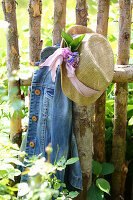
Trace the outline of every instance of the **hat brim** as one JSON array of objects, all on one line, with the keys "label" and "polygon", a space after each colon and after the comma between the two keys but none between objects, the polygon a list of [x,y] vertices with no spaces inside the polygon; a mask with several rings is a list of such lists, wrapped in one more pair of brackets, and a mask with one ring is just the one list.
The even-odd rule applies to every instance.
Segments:
[{"label": "hat brim", "polygon": [[102,95],[103,91],[99,92],[99,93],[94,95],[90,97],[86,97],[80,94],[76,89],[67,76],[67,71],[65,66],[65,62],[64,61],[61,67],[61,85],[63,93],[70,99],[76,103],[80,105],[85,105],[86,107],[86,105],[94,103],[98,98]]}]

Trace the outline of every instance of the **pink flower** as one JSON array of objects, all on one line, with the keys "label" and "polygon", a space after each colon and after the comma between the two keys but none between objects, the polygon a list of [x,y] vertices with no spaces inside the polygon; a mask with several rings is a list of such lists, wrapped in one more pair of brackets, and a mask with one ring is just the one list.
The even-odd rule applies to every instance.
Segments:
[{"label": "pink flower", "polygon": [[63,58],[66,58],[70,55],[72,55],[72,53],[70,49],[68,48],[70,47],[65,47],[67,48],[63,48],[62,51]]}]

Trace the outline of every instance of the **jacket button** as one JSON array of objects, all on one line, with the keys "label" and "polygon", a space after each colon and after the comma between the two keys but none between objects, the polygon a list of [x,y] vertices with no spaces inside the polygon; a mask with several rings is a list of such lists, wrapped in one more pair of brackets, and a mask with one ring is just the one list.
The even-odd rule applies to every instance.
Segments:
[{"label": "jacket button", "polygon": [[33,115],[32,120],[36,122],[37,121],[37,117],[34,116]]},{"label": "jacket button", "polygon": [[35,144],[34,142],[30,142],[29,145],[31,148],[34,148]]},{"label": "jacket button", "polygon": [[35,95],[40,95],[40,90],[35,90]]}]

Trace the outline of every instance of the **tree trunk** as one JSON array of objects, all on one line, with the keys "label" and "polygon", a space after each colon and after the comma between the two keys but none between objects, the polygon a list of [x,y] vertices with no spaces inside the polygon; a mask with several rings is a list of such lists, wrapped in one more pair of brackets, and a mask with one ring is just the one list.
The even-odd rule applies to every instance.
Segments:
[{"label": "tree trunk", "polygon": [[81,166],[83,182],[83,190],[76,199],[77,200],[86,200],[87,198],[87,191],[91,184],[92,174],[92,157],[93,139],[93,135],[91,126],[92,126],[91,120],[92,118],[92,107],[91,105],[87,106],[79,106],[79,105],[75,103],[73,104],[74,126],[74,132],[76,137],[79,154],[79,157]]},{"label": "tree trunk", "polygon": [[103,35],[103,36],[107,37],[108,25],[109,12],[109,8],[110,0],[98,0],[98,4],[97,19],[97,25],[96,32]]},{"label": "tree trunk", "polygon": [[[94,103],[94,109],[93,124],[94,142],[94,159],[102,163],[104,160],[105,162],[105,110],[106,96],[106,92],[104,92],[100,98]],[[108,24],[109,12],[109,6],[110,0],[98,0],[98,4],[97,19],[97,27],[96,32],[103,35],[103,36],[107,37]]]},{"label": "tree trunk", "polygon": [[[16,15],[16,1],[14,0],[3,0],[2,3],[3,10],[5,19],[9,24],[7,36],[7,61],[6,66],[7,64],[8,78],[8,89],[9,97],[12,98],[20,98],[21,100],[21,96],[20,85],[19,80],[15,80],[15,76],[17,71],[19,68],[19,57],[18,38],[17,24]],[[10,137],[11,141],[18,144],[19,146],[21,143],[21,137],[22,133],[21,122],[21,118],[18,114],[16,118],[14,114],[13,115],[10,122]],[[16,89],[17,87],[17,91],[14,97],[13,95],[12,97],[11,93],[15,87]]]},{"label": "tree trunk", "polygon": [[93,142],[94,154],[93,159],[101,163],[105,161],[105,110],[106,96],[106,92],[104,92],[94,104],[94,108],[93,121]]},{"label": "tree trunk", "polygon": [[[87,194],[87,192],[91,184],[92,178],[92,160],[93,142],[92,123],[91,124],[92,118],[92,105],[86,106],[81,106],[75,103],[73,103],[74,119],[74,130],[76,137],[78,147],[80,163],[81,163],[82,176],[83,182],[83,190],[76,199],[77,200],[86,200],[88,199]],[[77,0],[76,3],[76,25],[82,25],[87,26],[87,15],[88,15],[87,11],[87,7],[86,0]]]},{"label": "tree trunk", "polygon": [[64,28],[65,30],[66,20],[66,0],[54,0],[54,15],[53,30],[53,45],[58,44],[60,44],[61,40],[61,33]]},{"label": "tree trunk", "polygon": [[[116,85],[115,96],[115,100],[114,121],[114,128],[113,139],[112,160],[113,165],[114,163],[115,171],[112,176],[112,199],[114,200],[118,200],[122,198],[124,198],[124,191],[126,176],[128,170],[125,162],[126,142],[126,132],[127,116],[127,112],[128,90],[128,83],[117,83]],[[120,65],[128,65],[130,53],[130,46],[131,24],[131,7],[130,0],[120,0],[119,3],[119,29],[118,50],[118,55],[117,64]]]},{"label": "tree trunk", "polygon": [[35,64],[33,63],[40,60],[40,52],[42,48],[43,41],[41,39],[41,21],[42,5],[42,1],[40,0],[29,0],[29,54],[30,64],[33,65]]},{"label": "tree trunk", "polygon": [[87,26],[87,22],[88,18],[87,20],[88,12],[88,7],[86,1],[87,0],[76,0],[76,25],[80,25]]}]

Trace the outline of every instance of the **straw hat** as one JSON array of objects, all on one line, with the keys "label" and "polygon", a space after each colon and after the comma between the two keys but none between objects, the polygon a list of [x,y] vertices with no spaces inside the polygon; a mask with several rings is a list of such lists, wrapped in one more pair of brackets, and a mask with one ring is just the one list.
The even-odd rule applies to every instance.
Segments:
[{"label": "straw hat", "polygon": [[[73,26],[66,32],[72,34],[70,35],[81,34],[87,33],[86,34],[78,50],[80,57],[79,65],[76,69],[75,74],[79,81],[89,88],[90,88],[90,93],[87,97],[78,92],[77,90],[70,80],[67,76],[67,71],[65,66],[65,62],[64,61],[61,67],[61,82],[63,93],[70,99],[78,104],[82,105],[86,105],[94,103],[102,94],[110,84],[113,78],[114,70],[114,59],[113,52],[109,43],[106,38],[99,34],[95,33],[90,29],[86,27],[79,25],[75,25],[77,26]],[[64,47],[63,41],[60,47]]]}]

